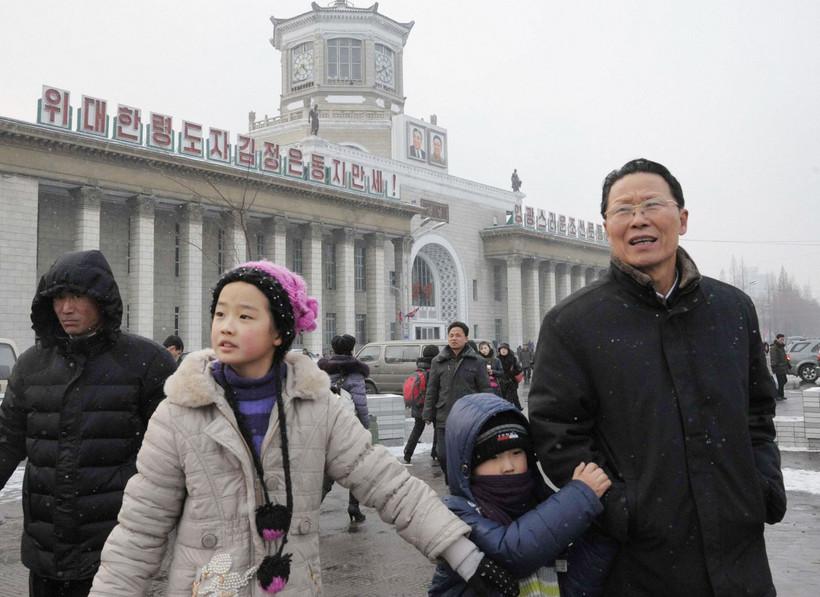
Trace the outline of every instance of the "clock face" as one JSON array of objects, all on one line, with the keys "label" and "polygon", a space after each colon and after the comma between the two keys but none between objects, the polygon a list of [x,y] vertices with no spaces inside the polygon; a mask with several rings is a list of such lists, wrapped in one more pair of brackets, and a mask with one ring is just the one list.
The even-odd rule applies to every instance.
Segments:
[{"label": "clock face", "polygon": [[292,60],[291,69],[291,78],[293,83],[300,83],[313,79],[313,49],[311,44],[304,44],[292,50],[291,56]]},{"label": "clock face", "polygon": [[375,63],[376,77],[378,82],[387,87],[393,89],[395,84],[394,73],[394,61],[392,52],[388,51],[376,51]]}]

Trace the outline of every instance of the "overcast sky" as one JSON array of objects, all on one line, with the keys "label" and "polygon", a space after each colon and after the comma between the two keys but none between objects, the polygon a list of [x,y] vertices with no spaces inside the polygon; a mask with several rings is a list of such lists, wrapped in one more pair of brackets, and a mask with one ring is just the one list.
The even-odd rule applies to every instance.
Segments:
[{"label": "overcast sky", "polygon": [[[743,0],[528,2],[409,0],[381,0],[380,12],[397,21],[416,21],[405,50],[406,113],[426,118],[434,112],[449,133],[450,173],[508,189],[511,169],[519,168],[527,204],[584,219],[597,218],[601,181],[607,172],[636,156],[664,162],[681,181],[690,211],[689,231],[682,242],[708,276],[728,270],[732,255],[764,270],[778,271],[782,264],[818,297],[820,287],[820,2],[809,0]],[[311,9],[309,0],[157,1],[41,0],[37,2],[5,1],[0,18],[0,115],[34,122],[37,101],[44,83],[70,90],[75,109],[82,93],[170,115],[236,131],[246,131],[248,110],[276,115],[280,98],[280,55],[269,43],[272,32],[269,16],[291,17]]]}]

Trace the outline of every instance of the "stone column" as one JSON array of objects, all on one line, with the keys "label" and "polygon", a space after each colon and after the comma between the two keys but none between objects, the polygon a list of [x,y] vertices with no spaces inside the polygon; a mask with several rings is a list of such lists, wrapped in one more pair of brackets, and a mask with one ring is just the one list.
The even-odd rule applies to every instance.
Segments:
[{"label": "stone column", "polygon": [[75,244],[75,250],[100,249],[100,212],[102,192],[96,188],[84,186],[70,191],[70,195],[77,201],[76,237]]},{"label": "stone column", "polygon": [[570,270],[571,272],[571,292],[575,292],[583,287],[584,283],[583,272],[582,266],[571,266]]},{"label": "stone column", "polygon": [[233,209],[222,213],[222,219],[225,232],[225,267],[227,271],[247,260],[247,244],[245,232],[242,226],[241,214]]},{"label": "stone column", "polygon": [[355,295],[354,272],[354,236],[351,228],[342,228],[334,231],[334,237],[336,256],[336,317],[337,333],[355,335]]},{"label": "stone column", "polygon": [[397,288],[397,309],[403,314],[399,332],[400,339],[409,339],[409,323],[403,316],[410,310],[412,265],[410,259],[412,244],[412,237],[407,236],[391,239],[394,246],[394,264]]},{"label": "stone column", "polygon": [[506,256],[507,276],[507,322],[508,326],[507,335],[507,341],[510,345],[512,350],[515,351],[516,347],[523,344],[522,287],[522,279],[521,270],[522,258],[519,256]]},{"label": "stone column", "polygon": [[305,235],[303,241],[303,258],[304,276],[308,289],[308,295],[315,297],[319,304],[319,310],[316,321],[316,331],[304,334],[303,346],[312,352],[318,354],[322,354],[323,339],[322,334],[324,324],[322,294],[323,287],[322,272],[322,226],[317,223],[305,224]]},{"label": "stone column", "polygon": [[538,333],[540,326],[540,306],[539,261],[535,259],[529,259],[524,262],[522,286],[523,296],[523,338],[524,342],[533,341],[537,339]]},{"label": "stone column", "polygon": [[264,219],[264,231],[266,251],[266,258],[280,265],[286,266],[287,220],[279,215]]},{"label": "stone column", "polygon": [[181,252],[180,275],[182,286],[182,310],[180,324],[180,333],[187,351],[194,351],[210,345],[209,337],[205,334],[210,330],[203,330],[203,296],[206,291],[203,287],[203,210],[200,204],[188,203],[182,209],[181,236]]},{"label": "stone column", "polygon": [[[30,317],[33,290],[37,287],[37,276],[39,196],[39,180],[13,175],[1,175],[0,180],[0,213],[2,217],[2,233],[0,237],[0,278],[6,283],[0,284],[0,328],[2,335],[14,340],[21,352],[33,345],[34,339]],[[50,261],[57,256],[48,255]]]},{"label": "stone column", "polygon": [[566,298],[571,292],[571,265],[564,263],[556,264],[556,297],[558,302],[559,302]]},{"label": "stone column", "polygon": [[385,277],[386,273],[384,252],[385,236],[381,233],[375,233],[364,236],[367,243],[366,260],[367,323],[367,342],[375,342],[384,341],[386,336],[385,327],[386,322],[385,307]]},{"label": "stone column", "polygon": [[138,195],[127,200],[130,210],[130,258],[128,296],[130,307],[130,331],[150,339],[154,339],[154,260],[155,242],[154,237],[155,201],[152,197],[145,195]]},{"label": "stone column", "polygon": [[542,311],[541,313],[542,319],[545,314],[557,304],[556,287],[556,278],[555,263],[548,261],[544,263],[542,274]]}]

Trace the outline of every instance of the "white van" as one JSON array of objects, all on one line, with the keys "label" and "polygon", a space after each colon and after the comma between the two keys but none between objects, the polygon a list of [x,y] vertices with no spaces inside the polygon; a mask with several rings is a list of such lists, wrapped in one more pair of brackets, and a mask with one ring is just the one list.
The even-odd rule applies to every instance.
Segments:
[{"label": "white van", "polygon": [[0,400],[1,402],[5,394],[5,390],[13,368],[16,362],[18,353],[15,343],[11,339],[0,338]]}]

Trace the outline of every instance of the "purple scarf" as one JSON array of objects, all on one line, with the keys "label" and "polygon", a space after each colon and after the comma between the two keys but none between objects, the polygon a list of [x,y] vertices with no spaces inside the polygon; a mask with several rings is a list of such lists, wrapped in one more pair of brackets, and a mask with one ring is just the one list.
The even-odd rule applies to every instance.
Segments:
[{"label": "purple scarf", "polygon": [[531,471],[522,474],[475,476],[471,479],[471,489],[475,502],[479,506],[482,516],[489,519],[508,526],[516,519],[537,505],[536,485]]}]

